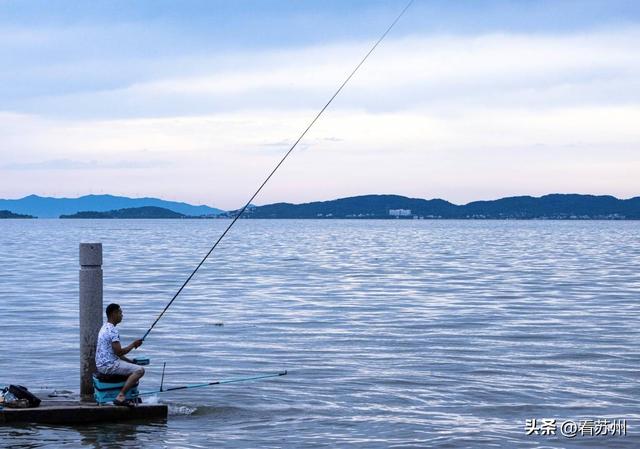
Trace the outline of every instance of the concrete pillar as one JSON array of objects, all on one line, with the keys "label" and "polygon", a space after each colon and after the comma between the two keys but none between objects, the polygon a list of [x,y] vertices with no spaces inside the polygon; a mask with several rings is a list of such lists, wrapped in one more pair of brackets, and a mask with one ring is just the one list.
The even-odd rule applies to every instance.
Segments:
[{"label": "concrete pillar", "polygon": [[80,269],[79,273],[80,347],[80,393],[82,401],[93,401],[93,395],[92,374],[96,371],[95,360],[95,352],[98,334],[103,322],[103,282],[102,259],[102,243],[81,243],[79,249]]}]

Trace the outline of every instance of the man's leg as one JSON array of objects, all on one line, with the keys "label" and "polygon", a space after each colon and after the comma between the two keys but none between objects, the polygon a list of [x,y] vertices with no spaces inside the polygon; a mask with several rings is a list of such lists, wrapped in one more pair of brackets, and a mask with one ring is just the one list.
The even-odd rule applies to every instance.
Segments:
[{"label": "man's leg", "polygon": [[138,369],[131,374],[130,374],[125,383],[123,387],[116,398],[116,400],[120,401],[124,401],[126,392],[132,388],[139,380],[145,373],[144,368],[137,366]]},{"label": "man's leg", "polygon": [[124,401],[126,392],[134,386],[145,373],[144,367],[139,366],[119,359],[114,366],[109,372],[109,374],[116,374],[129,376],[128,377],[123,387],[115,399],[118,401]]}]

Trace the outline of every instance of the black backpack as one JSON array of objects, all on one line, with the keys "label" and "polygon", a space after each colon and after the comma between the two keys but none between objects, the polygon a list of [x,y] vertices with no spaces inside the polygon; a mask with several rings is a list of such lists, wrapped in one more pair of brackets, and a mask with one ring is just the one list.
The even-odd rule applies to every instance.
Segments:
[{"label": "black backpack", "polygon": [[41,404],[41,400],[30,392],[29,392],[27,388],[19,385],[10,385],[7,389],[10,393],[14,395],[18,399],[26,399],[28,402],[30,407],[37,407]]}]

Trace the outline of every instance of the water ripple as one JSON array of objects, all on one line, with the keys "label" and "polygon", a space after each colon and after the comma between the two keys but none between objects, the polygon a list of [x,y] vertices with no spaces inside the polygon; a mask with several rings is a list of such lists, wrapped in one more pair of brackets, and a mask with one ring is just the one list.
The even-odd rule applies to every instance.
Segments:
[{"label": "water ripple", "polygon": [[[640,338],[640,222],[463,221],[351,221],[241,220],[151,333],[141,351],[153,360],[144,379],[145,390],[159,386],[162,361],[167,361],[165,387],[287,369],[291,375],[273,380],[162,394],[158,399],[171,405],[168,421],[81,427],[23,426],[0,428],[0,446],[8,440],[13,447],[212,447],[470,448],[485,447],[639,447],[640,399]],[[19,381],[33,387],[78,390],[78,242],[101,241],[104,246],[105,301],[122,303],[125,315],[120,332],[125,341],[141,336],[227,223],[219,220],[2,220],[0,226],[0,385]],[[524,436],[526,418],[628,418],[629,436],[613,439]]]}]

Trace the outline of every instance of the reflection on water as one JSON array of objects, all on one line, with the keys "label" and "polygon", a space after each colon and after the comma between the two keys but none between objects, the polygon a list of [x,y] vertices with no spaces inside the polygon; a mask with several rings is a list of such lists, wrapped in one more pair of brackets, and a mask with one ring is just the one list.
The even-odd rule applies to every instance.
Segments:
[{"label": "reflection on water", "polygon": [[[142,382],[144,391],[158,388],[163,361],[167,361],[165,387],[288,369],[288,377],[162,394],[158,398],[170,406],[170,418],[164,423],[124,423],[71,428],[43,426],[0,427],[0,442],[22,447],[358,447],[638,447],[639,402],[640,262],[640,222],[462,221],[349,221],[241,220],[199,272],[138,351],[153,359]],[[125,316],[120,332],[125,342],[141,336],[227,223],[216,220],[36,220],[0,220],[0,385],[19,380],[28,386],[78,391],[78,308],[77,303],[78,242],[101,241],[104,246],[105,303],[120,302]],[[628,418],[628,437],[576,438],[525,436],[524,423],[527,418],[608,418]]]},{"label": "reflection on water", "polygon": [[161,441],[166,438],[166,422],[161,421],[153,423],[139,423],[135,422],[127,423],[113,423],[107,426],[80,426],[73,428],[80,436],[80,441],[82,445],[96,448],[139,447],[151,444],[155,441]]},{"label": "reflection on water", "polygon": [[11,430],[3,430],[2,436],[4,440],[0,442],[0,447],[4,447],[1,443],[10,443],[7,447],[26,449],[30,448],[76,446],[99,448],[127,448],[152,447],[159,441],[165,441],[167,432],[167,426],[165,421],[160,421],[143,423],[134,421],[123,423],[112,423],[101,425],[91,425],[67,427],[63,426],[29,425],[20,425],[12,426]]}]

